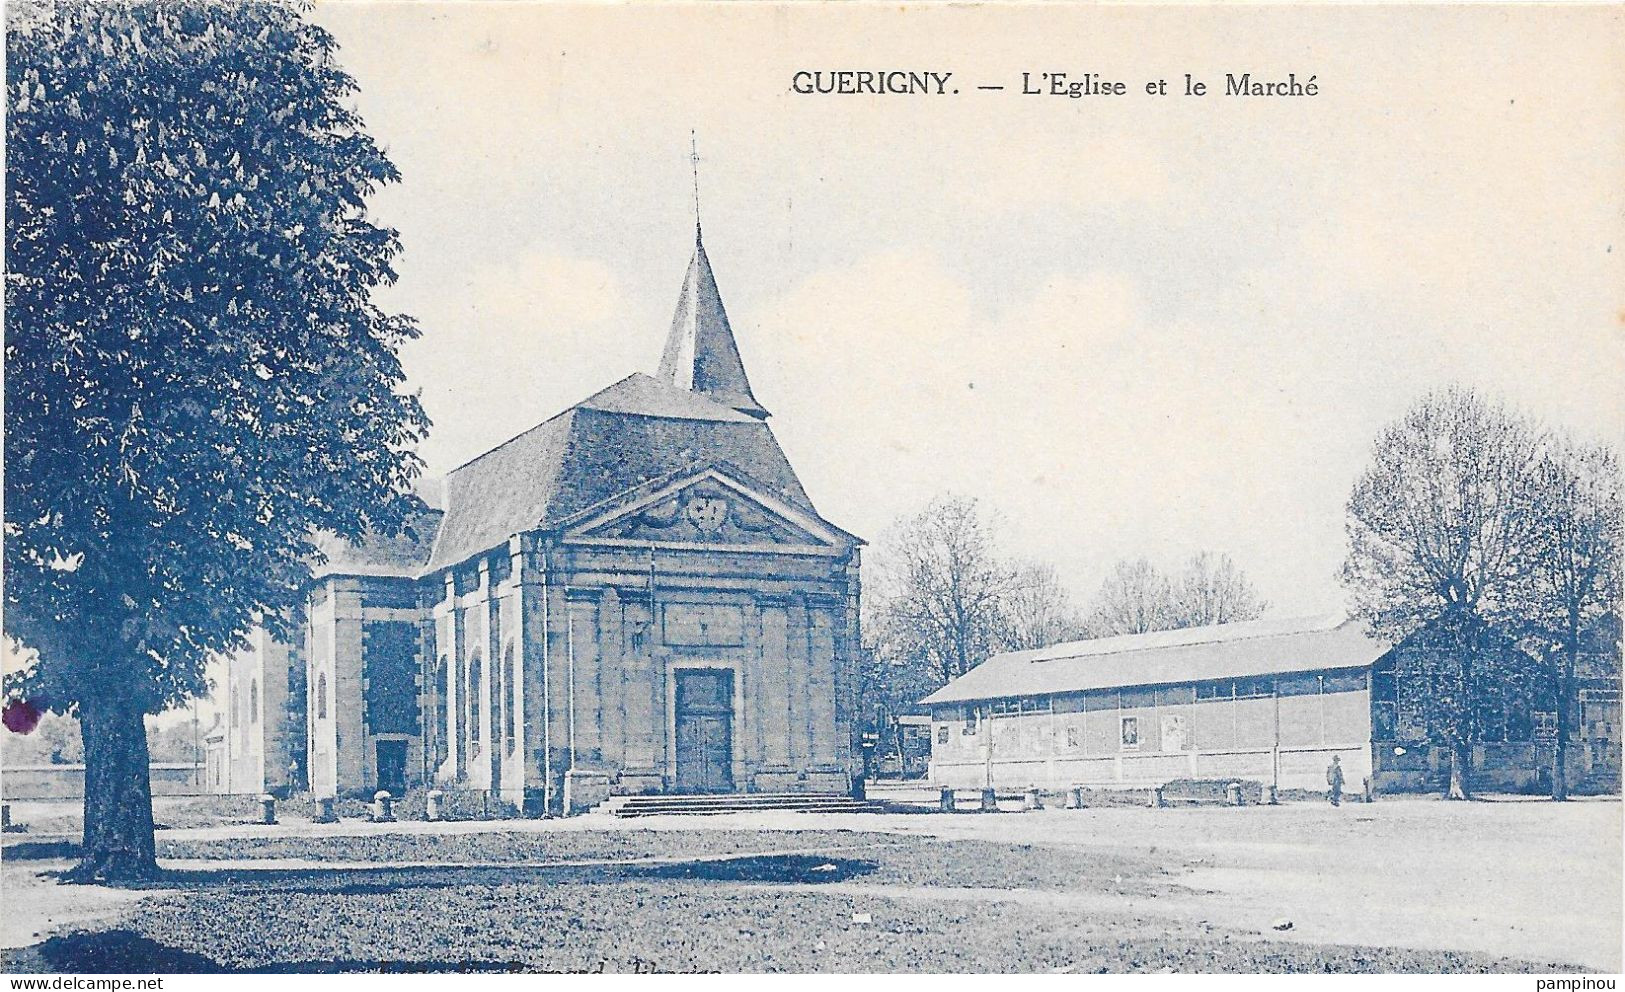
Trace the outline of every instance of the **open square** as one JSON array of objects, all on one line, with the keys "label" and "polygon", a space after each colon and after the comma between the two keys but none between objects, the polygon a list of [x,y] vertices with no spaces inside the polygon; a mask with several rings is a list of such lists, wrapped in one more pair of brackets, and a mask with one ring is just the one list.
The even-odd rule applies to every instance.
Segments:
[{"label": "open square", "polygon": [[67,839],[22,835],[4,849],[8,971],[730,971],[1429,972],[1606,970],[1620,969],[1621,804],[1611,800],[1575,802],[1387,800],[1335,809],[1315,803],[1160,810],[1127,806],[989,814],[738,814],[622,820],[600,814],[557,820],[313,824],[290,816],[276,827],[236,824],[160,831],[158,852],[167,877],[135,892],[53,885],[53,874],[69,865]]}]

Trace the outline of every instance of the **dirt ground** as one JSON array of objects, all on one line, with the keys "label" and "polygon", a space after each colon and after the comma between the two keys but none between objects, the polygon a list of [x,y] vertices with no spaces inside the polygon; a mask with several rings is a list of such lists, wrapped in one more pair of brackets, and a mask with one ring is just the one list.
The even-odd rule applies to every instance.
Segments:
[{"label": "dirt ground", "polygon": [[[1467,804],[1391,799],[1370,804],[1156,810],[1127,807],[990,814],[743,814],[622,820],[597,815],[550,821],[317,825],[293,820],[272,828],[241,824],[161,831],[160,852],[177,877],[259,887],[314,868],[360,873],[433,867],[508,878],[515,869],[557,871],[565,865],[694,864],[699,859],[810,851],[821,857],[873,858],[880,872],[843,877],[709,878],[707,885],[745,885],[738,898],[762,896],[766,885],[782,899],[806,899],[815,919],[832,901],[882,900],[897,919],[920,917],[916,941],[926,944],[941,912],[970,914],[984,926],[1025,928],[1035,919],[1093,920],[1117,945],[1104,960],[1109,971],[1152,960],[1173,968],[1261,968],[1252,956],[1169,957],[1166,951],[1119,947],[1143,934],[1174,933],[1184,945],[1201,947],[1207,933],[1330,949],[1356,947],[1468,953],[1611,972],[1621,970],[1622,816],[1619,801],[1490,801]],[[51,885],[51,873],[65,865],[42,834],[9,837],[34,846],[4,852],[4,947],[25,948],[65,929],[114,926],[131,918],[132,900],[175,901],[174,890],[127,892]],[[676,877],[622,880],[660,906],[692,894]],[[1432,958],[1385,958],[1394,969],[1450,970]],[[803,959],[746,959],[737,967],[815,967]],[[897,961],[895,967],[936,967],[936,958]],[[44,826],[50,810],[14,810],[23,823],[32,811]],[[903,846],[865,855],[889,836]],[[1050,953],[1028,941],[1018,953]],[[1062,946],[1077,935],[1055,934]]]}]

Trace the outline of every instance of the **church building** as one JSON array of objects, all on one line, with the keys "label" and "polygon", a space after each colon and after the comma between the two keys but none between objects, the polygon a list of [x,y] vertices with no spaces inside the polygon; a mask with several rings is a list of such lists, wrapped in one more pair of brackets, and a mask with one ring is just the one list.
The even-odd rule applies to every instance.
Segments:
[{"label": "church building", "polygon": [[[846,792],[857,769],[851,698],[858,636],[859,540],[821,517],[777,442],[750,384],[697,227],[694,250],[656,375],[632,374],[454,470],[444,479],[444,506],[421,515],[399,536],[329,544],[309,592],[302,644],[264,645],[231,659],[229,679],[239,702],[227,709],[222,746],[255,752],[218,759],[240,772],[230,792],[307,785],[317,797],[426,786],[485,793],[534,814],[580,812],[614,795],[663,792]],[[273,740],[290,725],[301,741]]]}]

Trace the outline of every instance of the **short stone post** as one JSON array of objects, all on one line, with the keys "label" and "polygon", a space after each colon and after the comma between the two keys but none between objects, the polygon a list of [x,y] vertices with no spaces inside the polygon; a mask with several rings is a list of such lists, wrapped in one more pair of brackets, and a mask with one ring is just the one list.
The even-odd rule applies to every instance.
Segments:
[{"label": "short stone post", "polygon": [[327,824],[340,822],[336,810],[336,797],[328,797],[322,797],[317,800],[318,809],[313,822]]},{"label": "short stone post", "polygon": [[395,816],[393,810],[393,798],[387,790],[380,790],[375,793],[371,818],[374,823],[395,822]]},{"label": "short stone post", "polygon": [[1228,805],[1235,806],[1239,806],[1243,805],[1241,786],[1239,782],[1231,782],[1226,787],[1226,801]]},{"label": "short stone post", "polygon": [[982,812],[996,812],[998,809],[996,791],[992,788],[985,788],[981,790],[979,809]]},{"label": "short stone post", "polygon": [[1363,794],[1363,801],[1368,804],[1374,802],[1374,792],[1371,778],[1368,776],[1363,778],[1362,784]]},{"label": "short stone post", "polygon": [[426,796],[425,816],[428,821],[438,821],[442,819],[441,803],[444,793],[440,790],[429,790]]},{"label": "short stone post", "polygon": [[9,803],[0,803],[0,831],[10,831],[11,825],[11,808]]},{"label": "short stone post", "polygon": [[1071,808],[1077,809],[1081,809],[1085,808],[1084,791],[1082,786],[1073,786],[1070,791],[1070,796]]},{"label": "short stone post", "polygon": [[260,824],[265,825],[274,825],[278,822],[276,816],[276,798],[269,794],[261,794],[258,799],[261,809]]},{"label": "short stone post", "polygon": [[1027,790],[1025,801],[1025,809],[1030,810],[1042,810],[1044,807],[1042,795],[1040,791],[1037,787],[1033,787]]},{"label": "short stone post", "polygon": [[1151,808],[1167,808],[1167,803],[1165,797],[1163,786],[1157,785],[1151,791],[1151,795],[1149,804]]},{"label": "short stone post", "polygon": [[951,813],[955,811],[955,795],[953,789],[946,787],[942,787],[939,793],[939,811]]},{"label": "short stone post", "polygon": [[1272,806],[1279,805],[1278,788],[1276,785],[1272,784],[1267,787],[1267,804]]}]

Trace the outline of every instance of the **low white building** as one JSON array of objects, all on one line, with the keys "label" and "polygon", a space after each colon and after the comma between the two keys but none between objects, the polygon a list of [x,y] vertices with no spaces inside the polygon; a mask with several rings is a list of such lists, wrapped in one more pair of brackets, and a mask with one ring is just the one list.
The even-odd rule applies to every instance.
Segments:
[{"label": "low white building", "polygon": [[1336,616],[1255,621],[1080,641],[995,656],[922,700],[932,713],[931,781],[954,788],[1144,787],[1181,779],[1248,779],[1285,788],[1323,789],[1331,756],[1339,756],[1351,791],[1372,773],[1371,667],[1389,653],[1390,645],[1367,635],[1359,624]]}]

